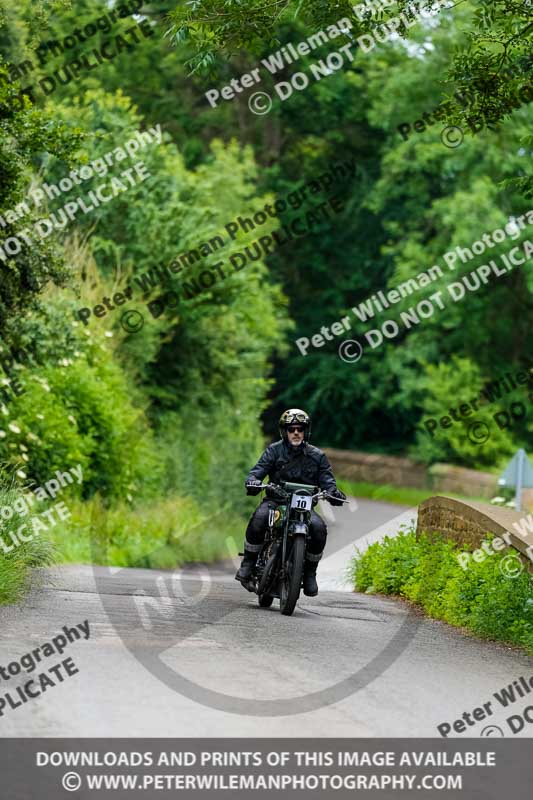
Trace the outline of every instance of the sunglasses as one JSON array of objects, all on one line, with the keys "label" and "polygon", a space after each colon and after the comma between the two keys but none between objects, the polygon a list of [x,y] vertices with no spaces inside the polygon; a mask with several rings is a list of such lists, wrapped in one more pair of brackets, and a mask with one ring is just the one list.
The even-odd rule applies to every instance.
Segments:
[{"label": "sunglasses", "polygon": [[287,426],[286,430],[291,433],[300,432],[298,433],[303,433],[304,431],[304,427],[291,425],[292,426]]}]

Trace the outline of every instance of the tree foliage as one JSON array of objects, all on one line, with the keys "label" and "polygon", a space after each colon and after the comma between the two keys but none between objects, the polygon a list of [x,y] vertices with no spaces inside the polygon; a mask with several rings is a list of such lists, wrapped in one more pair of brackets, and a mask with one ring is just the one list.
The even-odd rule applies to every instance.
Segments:
[{"label": "tree foliage", "polygon": [[[87,460],[88,491],[115,500],[139,491],[149,497],[178,490],[211,503],[240,502],[242,477],[262,447],[260,416],[268,435],[276,435],[276,419],[285,406],[303,406],[313,414],[316,443],[398,453],[411,452],[426,461],[442,460],[493,468],[514,448],[529,441],[531,424],[526,420],[482,447],[471,445],[458,427],[446,440],[429,443],[419,435],[420,420],[449,406],[447,394],[521,368],[531,346],[532,268],[527,264],[434,315],[351,365],[338,358],[339,336],[302,356],[291,340],[312,336],[346,315],[351,323],[346,336],[365,342],[365,333],[487,262],[486,253],[448,270],[442,255],[458,246],[463,248],[528,211],[531,107],[515,102],[517,90],[529,80],[529,17],[525,3],[462,3],[408,29],[298,92],[260,118],[249,111],[246,92],[211,109],[203,95],[209,87],[226,85],[280,46],[295,43],[344,17],[352,20],[352,38],[375,32],[408,4],[402,1],[359,20],[349,2],[204,2],[168,5],[161,2],[145,3],[141,12],[154,26],[154,35],[45,95],[35,91],[35,102],[17,100],[22,89],[135,23],[129,18],[48,62],[27,80],[1,82],[5,116],[1,121],[2,209],[21,203],[31,182],[57,182],[67,171],[105,154],[138,131],[161,124],[165,141],[139,153],[152,177],[11,260],[1,264],[2,337],[17,344],[35,336],[41,343],[41,361],[19,371],[29,388],[7,408],[10,422],[43,440],[39,453],[10,430],[2,445],[3,460],[40,478],[68,453]],[[247,217],[344,163],[354,163],[354,171],[336,178],[324,196],[342,199],[345,210],[310,233],[185,299],[186,285],[258,238],[287,225],[307,210],[288,208],[259,228],[230,241],[224,226],[241,215]],[[146,316],[142,331],[126,336],[117,311],[73,326],[78,308],[95,306],[104,297],[220,233],[225,244],[206,259],[169,278],[166,288],[180,293],[180,303],[153,320],[145,305],[161,293],[136,294],[132,306]],[[0,41],[5,62],[33,58],[38,41],[65,37],[105,13],[97,0],[35,6],[23,0],[6,11]],[[362,324],[351,310],[380,290],[386,292],[438,263],[444,278]],[[273,85],[353,40],[347,36],[321,47],[273,76],[264,75],[260,87],[274,96]],[[441,130],[450,123],[464,128],[464,142],[454,150],[442,145]],[[527,231],[489,251],[495,260],[528,237]],[[41,395],[51,420],[49,438],[35,415]],[[95,177],[78,190],[80,195],[110,179]],[[60,197],[43,208],[43,215],[60,208]],[[40,297],[40,311],[29,302]],[[448,102],[440,116],[433,110]],[[408,124],[406,138],[397,128]]]}]

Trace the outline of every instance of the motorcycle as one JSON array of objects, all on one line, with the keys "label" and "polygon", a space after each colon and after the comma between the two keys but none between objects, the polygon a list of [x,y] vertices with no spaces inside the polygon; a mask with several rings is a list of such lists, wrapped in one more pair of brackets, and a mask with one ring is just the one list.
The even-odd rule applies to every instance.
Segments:
[{"label": "motorcycle", "polygon": [[278,504],[269,509],[268,526],[263,545],[251,577],[241,583],[247,590],[257,594],[260,608],[269,608],[275,598],[280,599],[280,610],[283,615],[292,615],[300,594],[302,583],[305,557],[309,535],[309,526],[313,502],[331,498],[328,492],[309,485],[282,481],[281,485],[269,484],[262,485],[262,490],[270,489],[276,494]]}]

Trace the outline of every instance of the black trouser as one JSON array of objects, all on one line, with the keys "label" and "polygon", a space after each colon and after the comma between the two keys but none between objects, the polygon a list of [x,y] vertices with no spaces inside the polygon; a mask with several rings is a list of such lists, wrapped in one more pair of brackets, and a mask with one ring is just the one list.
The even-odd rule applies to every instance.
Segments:
[{"label": "black trouser", "polygon": [[[259,553],[265,538],[266,530],[268,526],[268,517],[269,507],[276,507],[276,502],[265,497],[250,519],[246,532],[244,550],[253,553]],[[325,547],[327,535],[327,526],[320,516],[313,510],[311,513],[311,518],[309,528],[310,537],[308,541],[307,553],[306,556],[307,560],[316,562],[320,560],[323,551]]]}]

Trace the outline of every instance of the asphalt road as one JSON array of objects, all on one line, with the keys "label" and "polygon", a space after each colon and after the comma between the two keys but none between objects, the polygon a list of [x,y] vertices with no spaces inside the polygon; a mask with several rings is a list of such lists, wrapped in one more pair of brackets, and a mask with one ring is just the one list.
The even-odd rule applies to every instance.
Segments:
[{"label": "asphalt road", "polygon": [[[281,617],[276,600],[272,609],[258,609],[256,596],[248,593],[233,579],[234,567],[231,561],[214,569],[199,566],[175,572],[71,566],[41,571],[40,581],[21,606],[1,608],[0,665],[6,665],[61,633],[61,628],[89,620],[90,637],[69,643],[62,654],[45,657],[34,673],[0,681],[0,691],[5,694],[64,658],[72,658],[79,672],[47,688],[44,694],[15,708],[5,707],[0,718],[0,736],[141,736],[170,737],[222,736],[391,737],[438,736],[436,727],[492,700],[493,715],[468,727],[462,737],[488,735],[487,726],[498,725],[508,738],[511,734],[505,720],[528,705],[527,697],[503,710],[492,695],[516,679],[533,675],[533,659],[507,648],[475,640],[443,624],[424,619],[400,601],[352,593],[342,576],[355,543],[360,547],[384,532],[393,533],[415,513],[390,504],[359,500],[357,509],[334,509],[335,520],[329,519],[328,557],[320,564],[319,579],[322,589],[317,598],[301,598],[293,617]],[[528,723],[519,735],[532,736],[533,725]]]}]

